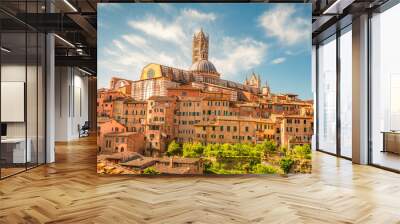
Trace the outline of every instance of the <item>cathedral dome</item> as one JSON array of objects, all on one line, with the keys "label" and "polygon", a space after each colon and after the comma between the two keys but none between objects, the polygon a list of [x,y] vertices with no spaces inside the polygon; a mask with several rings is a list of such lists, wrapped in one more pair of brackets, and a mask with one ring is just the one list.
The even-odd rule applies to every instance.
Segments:
[{"label": "cathedral dome", "polygon": [[213,73],[217,73],[217,71],[215,67],[210,61],[203,59],[198,61],[197,61],[193,64],[192,65],[190,69],[192,71],[198,72]]}]

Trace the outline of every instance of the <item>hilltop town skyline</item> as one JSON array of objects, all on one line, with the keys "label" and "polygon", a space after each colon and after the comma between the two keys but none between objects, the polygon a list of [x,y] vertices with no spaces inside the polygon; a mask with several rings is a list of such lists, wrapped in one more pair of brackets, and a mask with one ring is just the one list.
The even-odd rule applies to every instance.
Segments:
[{"label": "hilltop town skyline", "polygon": [[272,92],[267,82],[262,84],[260,75],[253,73],[242,83],[223,79],[219,69],[211,62],[210,35],[201,30],[193,34],[192,45],[192,65],[187,69],[176,68],[157,63],[149,63],[142,69],[139,81],[115,77],[110,78],[108,88],[98,88],[97,104],[98,130],[98,173],[148,174],[225,174],[258,173],[256,174],[298,172],[307,173],[311,172],[311,150],[310,146],[313,133],[313,102],[299,99],[297,94],[279,94]]}]

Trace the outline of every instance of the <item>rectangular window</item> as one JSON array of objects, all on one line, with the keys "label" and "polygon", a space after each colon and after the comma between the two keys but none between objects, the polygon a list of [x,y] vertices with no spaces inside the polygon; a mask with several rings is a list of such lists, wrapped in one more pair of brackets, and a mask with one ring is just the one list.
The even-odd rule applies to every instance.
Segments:
[{"label": "rectangular window", "polygon": [[372,144],[372,163],[400,171],[400,149],[399,145],[400,139],[400,102],[399,98],[400,94],[400,65],[399,60],[400,44],[399,46],[400,34],[398,29],[400,18],[400,3],[379,14],[374,15],[371,20],[372,46],[372,70],[370,84],[371,82],[371,96],[370,101],[371,107],[371,124],[370,128]]},{"label": "rectangular window", "polygon": [[322,43],[321,43],[318,49],[318,69],[317,73],[318,77],[318,122],[319,125],[318,130],[318,137],[319,149],[325,151],[332,153],[336,153],[336,83],[336,37],[335,35]]},{"label": "rectangular window", "polygon": [[340,39],[340,123],[340,149],[341,155],[350,158],[352,157],[352,34],[351,25],[345,30],[343,30]]}]

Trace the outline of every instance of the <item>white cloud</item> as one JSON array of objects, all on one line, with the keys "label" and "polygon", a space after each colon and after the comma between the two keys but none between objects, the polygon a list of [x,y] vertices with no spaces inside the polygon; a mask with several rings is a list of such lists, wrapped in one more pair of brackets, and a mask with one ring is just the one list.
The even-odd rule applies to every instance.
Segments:
[{"label": "white cloud", "polygon": [[[117,76],[122,77],[133,80],[137,80],[140,76],[141,70],[148,64],[153,62],[172,66],[180,63],[175,57],[175,55],[166,53],[162,51],[144,51],[137,48],[128,47],[125,51],[119,48],[107,49],[109,48],[103,48],[103,53],[108,56],[98,61],[98,65],[99,75],[102,77],[101,80],[109,80],[113,76]],[[106,82],[100,82],[99,85],[101,87],[107,87],[108,81]]]},{"label": "white cloud", "polygon": [[164,11],[167,13],[171,13],[175,11],[175,7],[171,4],[165,3],[158,3],[159,7]]},{"label": "white cloud", "polygon": [[138,46],[141,47],[147,44],[146,38],[145,40],[143,37],[133,34],[128,34],[130,35],[123,35],[122,38],[130,44],[134,46]]},{"label": "white cloud", "polygon": [[286,50],[288,51],[285,51],[285,54],[292,56],[297,54],[297,52],[294,52],[290,50]]},{"label": "white cloud", "polygon": [[163,23],[155,18],[156,17],[150,17],[145,20],[139,21],[129,21],[128,24],[132,27],[138,30],[143,32],[148,35],[162,40],[178,43],[185,37],[182,27],[177,24]]},{"label": "white cloud", "polygon": [[302,48],[304,49],[300,49],[296,51],[293,51],[289,50],[285,51],[285,54],[291,56],[295,56],[301,54],[306,53],[310,51],[309,48]]},{"label": "white cloud", "polygon": [[[132,20],[128,22],[129,26],[135,29],[143,32],[147,35],[158,39],[175,43],[180,44],[184,41],[188,39],[186,34],[195,30],[209,22],[213,22],[217,17],[217,15],[213,13],[206,13],[194,9],[186,8],[179,12],[175,19],[171,21],[150,16],[142,20]],[[163,6],[162,7],[168,10],[173,10],[168,6]]]},{"label": "white cloud", "polygon": [[231,80],[240,79],[241,75],[251,69],[261,64],[263,61],[267,53],[267,45],[263,43],[250,38],[242,39],[240,40],[228,37],[224,37],[221,51],[224,54],[210,59],[215,65],[218,71],[218,72],[222,74],[223,78]]},{"label": "white cloud", "polygon": [[[164,48],[152,47],[151,42],[140,36],[135,34],[124,34],[113,40],[110,45],[99,48],[103,56],[99,60],[98,66],[99,74],[102,78],[108,80],[113,76],[124,77],[128,79],[135,80],[139,78],[142,68],[150,63],[158,63],[172,66],[176,65],[180,66],[182,63],[181,57],[175,55],[176,51],[168,51]],[[99,87],[107,87],[108,82],[99,82]]]},{"label": "white cloud", "polygon": [[112,42],[114,46],[120,50],[124,51],[126,48],[124,45],[125,44],[120,43],[122,42],[118,40],[113,40]]},{"label": "white cloud", "polygon": [[280,64],[284,62],[285,62],[286,58],[282,57],[278,57],[280,58],[277,58],[271,61],[272,64]]},{"label": "white cloud", "polygon": [[306,20],[306,19],[296,15],[296,10],[294,6],[286,4],[284,5],[279,5],[272,9],[264,12],[258,19],[260,27],[263,27],[267,36],[274,37],[278,38],[281,43],[285,43],[291,45],[307,40],[311,37],[311,21]]},{"label": "white cloud", "polygon": [[184,9],[181,14],[184,18],[195,20],[208,21],[213,21],[218,17],[213,13],[204,13],[194,9]]}]

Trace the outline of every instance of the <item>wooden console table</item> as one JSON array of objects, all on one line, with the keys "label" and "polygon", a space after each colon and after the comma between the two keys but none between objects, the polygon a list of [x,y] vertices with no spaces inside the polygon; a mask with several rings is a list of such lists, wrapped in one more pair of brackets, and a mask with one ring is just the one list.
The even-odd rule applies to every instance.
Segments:
[{"label": "wooden console table", "polygon": [[383,135],[383,148],[382,152],[389,152],[393,153],[400,154],[400,131],[385,131],[380,133],[384,134]]}]

